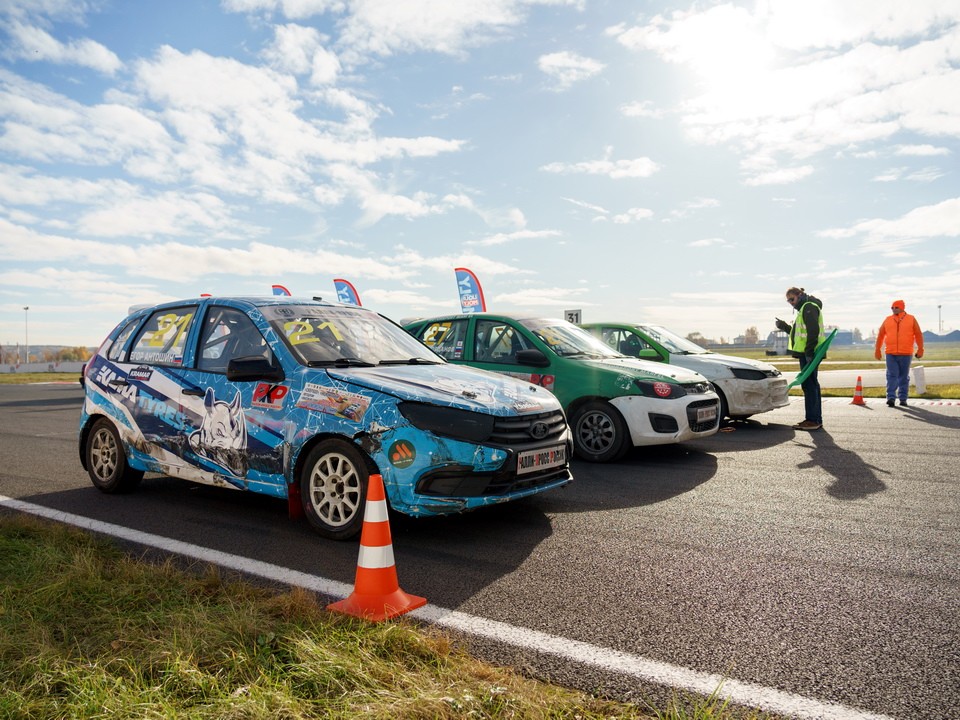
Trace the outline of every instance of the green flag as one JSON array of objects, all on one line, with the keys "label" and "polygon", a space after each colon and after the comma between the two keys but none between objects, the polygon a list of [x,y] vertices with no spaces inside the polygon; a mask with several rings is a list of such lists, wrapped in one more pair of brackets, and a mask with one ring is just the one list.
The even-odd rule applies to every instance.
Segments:
[{"label": "green flag", "polygon": [[823,343],[818,347],[811,362],[807,364],[803,371],[788,385],[788,389],[801,384],[807,379],[812,372],[817,369],[838,330],[836,327],[827,337]]}]

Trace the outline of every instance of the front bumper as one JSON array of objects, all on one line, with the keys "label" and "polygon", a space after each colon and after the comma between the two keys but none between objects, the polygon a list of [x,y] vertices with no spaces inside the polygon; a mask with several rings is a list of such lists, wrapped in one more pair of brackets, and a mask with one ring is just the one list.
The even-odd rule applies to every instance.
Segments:
[{"label": "front bumper", "polygon": [[[418,438],[416,457],[408,467],[399,468],[391,463],[390,456],[373,457],[380,468],[391,508],[404,514],[421,517],[451,514],[520,499],[566,485],[573,479],[569,464],[573,449],[570,432],[566,428],[561,436],[545,442],[513,447],[487,446],[449,439],[422,435]],[[562,464],[544,469],[518,473],[518,458],[522,451],[562,448],[565,459]]]},{"label": "front bumper", "polygon": [[626,422],[634,446],[669,444],[705,437],[715,434],[719,428],[719,397],[713,392],[704,394],[692,395],[679,399],[659,399],[636,395],[620,396],[609,401],[620,412]]},{"label": "front bumper", "polygon": [[789,404],[788,389],[788,381],[784,376],[759,380],[749,380],[734,378],[713,381],[715,385],[719,386],[726,398],[728,406],[728,411],[731,416],[746,416],[769,411]]}]

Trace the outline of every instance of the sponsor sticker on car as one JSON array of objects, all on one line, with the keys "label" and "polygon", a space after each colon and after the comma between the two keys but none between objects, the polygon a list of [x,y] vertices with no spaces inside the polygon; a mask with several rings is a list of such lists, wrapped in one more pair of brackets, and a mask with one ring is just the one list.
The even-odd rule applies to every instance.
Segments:
[{"label": "sponsor sticker on car", "polygon": [[563,466],[566,462],[566,445],[558,445],[553,447],[524,451],[518,454],[517,475]]}]

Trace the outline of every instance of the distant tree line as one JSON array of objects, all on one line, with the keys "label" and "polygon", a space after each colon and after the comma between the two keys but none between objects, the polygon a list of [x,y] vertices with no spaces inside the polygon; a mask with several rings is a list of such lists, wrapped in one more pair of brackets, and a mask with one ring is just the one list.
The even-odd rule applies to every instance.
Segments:
[{"label": "distant tree line", "polygon": [[5,347],[0,349],[0,365],[15,365],[21,362],[44,362],[48,363],[67,362],[84,362],[90,359],[92,352],[88,347],[65,347],[53,349],[30,349],[29,358],[24,358],[24,349],[18,348]]},{"label": "distant tree line", "polygon": [[[716,340],[704,337],[700,332],[693,332],[687,335],[685,338],[702,347],[706,348],[712,346],[728,344],[747,345],[761,345],[761,339],[760,334],[756,326],[751,326],[745,330],[743,334],[731,340],[721,337],[718,341]],[[854,328],[853,331],[846,331],[849,336],[845,342],[863,343],[863,337],[859,328]],[[834,344],[842,344],[839,338]]]}]

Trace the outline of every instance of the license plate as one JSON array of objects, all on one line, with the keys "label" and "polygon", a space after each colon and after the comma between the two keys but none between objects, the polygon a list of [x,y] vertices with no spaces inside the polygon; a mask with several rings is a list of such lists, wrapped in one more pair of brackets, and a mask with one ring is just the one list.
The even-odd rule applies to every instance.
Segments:
[{"label": "license plate", "polygon": [[563,466],[566,462],[566,445],[559,445],[555,447],[524,451],[518,454],[517,475]]},{"label": "license plate", "polygon": [[710,407],[697,408],[697,424],[712,421],[717,418],[717,406],[712,406]]}]

